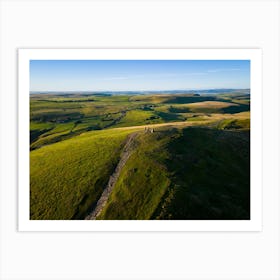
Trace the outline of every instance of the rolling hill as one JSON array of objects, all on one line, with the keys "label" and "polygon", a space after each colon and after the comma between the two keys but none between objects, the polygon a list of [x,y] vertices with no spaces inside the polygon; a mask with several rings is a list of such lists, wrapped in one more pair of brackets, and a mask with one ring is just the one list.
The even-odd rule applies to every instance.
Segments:
[{"label": "rolling hill", "polygon": [[225,94],[221,95],[201,96],[197,94],[177,95],[105,96],[63,96],[53,95],[35,96],[31,97],[30,132],[30,218],[46,220],[94,219],[172,219],[176,220],[189,219],[221,220],[226,219],[234,220],[250,219],[250,100],[243,94]]}]

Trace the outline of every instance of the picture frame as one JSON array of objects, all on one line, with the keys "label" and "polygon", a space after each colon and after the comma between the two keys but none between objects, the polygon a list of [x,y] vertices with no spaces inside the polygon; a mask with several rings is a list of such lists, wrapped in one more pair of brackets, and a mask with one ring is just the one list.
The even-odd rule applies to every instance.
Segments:
[{"label": "picture frame", "polygon": [[[190,0],[176,1],[86,1],[66,0],[54,1],[44,0],[34,1],[0,0],[1,23],[0,28],[0,55],[1,59],[0,78],[1,133],[0,220],[0,280],[25,279],[35,280],[92,279],[138,279],[190,279],[203,280],[210,279],[225,280],[240,279],[273,280],[280,279],[279,266],[280,261],[279,240],[280,233],[279,184],[279,85],[280,5],[279,0],[217,1]],[[262,226],[260,231],[200,231],[128,232],[78,231],[18,231],[19,174],[21,167],[18,160],[19,137],[18,132],[19,107],[20,103],[18,87],[18,49],[78,49],[144,49],[148,48],[163,49],[245,49],[257,48],[262,50],[262,80],[261,123],[263,130],[262,137],[262,212]]]},{"label": "picture frame", "polygon": [[[21,168],[19,172],[19,230],[22,231],[66,231],[70,230],[89,231],[221,231],[240,231],[244,230],[249,231],[256,231],[261,230],[261,181],[262,183],[261,174],[261,150],[262,145],[261,140],[261,105],[261,50],[257,49],[201,49],[199,50],[193,49],[93,49],[18,49],[19,67],[19,127],[19,164]],[[65,220],[30,220],[29,175],[28,164],[23,164],[29,162],[29,116],[30,61],[43,60],[126,60],[163,60],[250,60],[251,124],[251,209],[250,220],[168,220],[156,221],[134,220],[99,220],[93,221],[83,220],[73,220],[69,221]]]}]

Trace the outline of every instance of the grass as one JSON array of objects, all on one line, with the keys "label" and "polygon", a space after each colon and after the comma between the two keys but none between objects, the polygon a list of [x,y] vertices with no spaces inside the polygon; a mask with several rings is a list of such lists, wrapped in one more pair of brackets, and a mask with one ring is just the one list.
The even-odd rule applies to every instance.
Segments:
[{"label": "grass", "polygon": [[160,121],[158,116],[152,111],[140,110],[130,110],[132,111],[128,111],[125,115],[115,126],[116,127],[123,127],[140,125],[146,124],[157,123],[163,122],[161,121]]},{"label": "grass", "polygon": [[152,215],[169,185],[170,185],[170,182],[166,168],[163,163],[168,155],[165,150],[166,142],[168,138],[164,137],[164,133],[159,132],[154,134],[148,133],[140,134],[137,139],[135,150],[127,162],[121,174],[105,208],[98,219],[149,219]]},{"label": "grass", "polygon": [[157,129],[154,134],[145,133],[138,136],[135,150],[126,164],[103,211],[98,219],[122,220],[141,219],[139,220],[157,219],[249,219],[250,213],[250,183],[249,170],[250,166],[249,157],[249,135],[248,130],[223,131],[216,128],[199,128],[195,127],[180,129],[170,127]]},{"label": "grass", "polygon": [[232,95],[220,95],[202,96],[195,94],[165,94],[143,95],[130,96],[128,95],[80,95],[76,94],[58,95],[32,95],[30,99],[31,137],[31,150],[76,136],[87,131],[104,129],[112,127],[121,127],[178,121],[183,121],[189,118],[201,120],[205,116],[193,116],[190,114],[210,114],[217,113],[222,114],[227,113],[232,114],[249,110],[249,105],[247,95],[243,95],[240,93]]},{"label": "grass", "polygon": [[250,219],[250,151],[249,132],[236,130],[234,131],[223,131],[215,129],[199,128],[187,128],[182,131],[182,135],[169,144],[168,150],[172,156],[166,163],[171,176],[172,185],[170,186],[153,217],[156,219],[170,219],[213,220]]},{"label": "grass", "polygon": [[222,120],[222,121],[218,123],[217,128],[220,129],[250,129],[250,119],[228,119],[226,120]]},{"label": "grass", "polygon": [[[250,216],[250,163],[249,159],[250,145],[250,96],[239,93],[202,96],[195,94],[165,94],[130,96],[126,95],[81,95],[75,94],[61,95],[35,95],[31,97],[30,132],[30,219],[56,220],[83,219],[94,208],[118,162],[127,136],[134,131],[138,132],[132,153],[122,170],[108,201],[98,219],[246,219]],[[144,126],[156,129],[154,133],[144,132]]]},{"label": "grass", "polygon": [[37,140],[40,136],[41,135],[51,130],[55,127],[52,123],[45,122],[41,123],[34,122],[30,122],[30,144],[31,144]]},{"label": "grass", "polygon": [[30,193],[31,219],[48,219],[52,220],[59,219],[76,219],[84,216],[99,198],[108,179],[118,161],[124,139],[132,130],[112,131],[104,131],[87,133],[83,135],[38,149],[30,153]]}]

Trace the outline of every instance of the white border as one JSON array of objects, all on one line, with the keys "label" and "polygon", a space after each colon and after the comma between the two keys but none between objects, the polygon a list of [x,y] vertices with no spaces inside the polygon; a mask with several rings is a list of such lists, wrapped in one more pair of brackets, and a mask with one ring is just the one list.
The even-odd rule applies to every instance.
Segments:
[{"label": "white border", "polygon": [[[19,161],[18,196],[19,194],[18,217],[18,230],[21,231],[261,231],[262,229],[262,89],[262,74],[261,49],[18,49],[18,71],[19,82],[18,86],[19,96],[19,114],[18,127],[19,137],[18,141]],[[239,221],[238,220],[216,221],[192,221],[188,220],[182,221],[117,221],[65,220],[61,221],[43,220],[29,220],[29,61],[37,59],[43,60],[58,59],[86,60],[133,59],[185,59],[202,60],[207,59],[220,60],[224,59],[228,60],[233,59],[240,60],[245,59],[251,61],[251,219]]]}]

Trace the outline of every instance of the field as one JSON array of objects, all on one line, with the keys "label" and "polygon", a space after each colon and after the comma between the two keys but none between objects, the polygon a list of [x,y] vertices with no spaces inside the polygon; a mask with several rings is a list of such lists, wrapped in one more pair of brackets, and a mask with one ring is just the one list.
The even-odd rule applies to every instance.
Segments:
[{"label": "field", "polygon": [[239,220],[250,219],[250,93],[237,92],[213,94],[183,93],[117,94],[100,93],[30,94],[30,218],[47,220],[94,219],[130,219],[219,220]]}]

